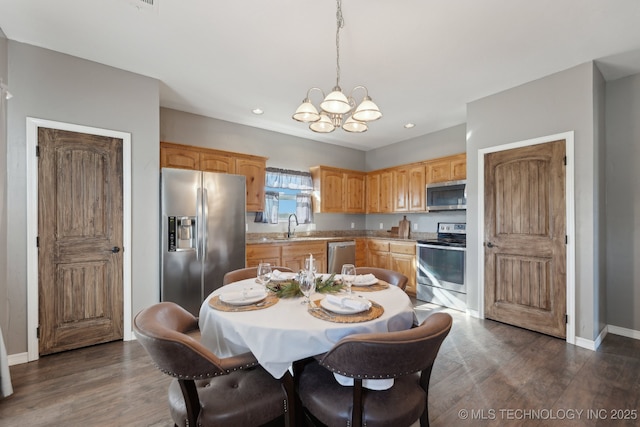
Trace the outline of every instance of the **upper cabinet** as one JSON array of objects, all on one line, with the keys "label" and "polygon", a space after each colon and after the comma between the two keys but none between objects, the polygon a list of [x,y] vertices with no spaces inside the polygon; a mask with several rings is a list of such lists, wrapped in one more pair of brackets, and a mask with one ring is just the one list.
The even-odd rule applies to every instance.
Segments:
[{"label": "upper cabinet", "polygon": [[246,211],[260,211],[264,209],[264,195],[266,164],[267,158],[256,156],[178,144],[160,142],[160,167],[166,167],[244,175],[246,179]]},{"label": "upper cabinet", "polygon": [[427,162],[427,177],[426,182],[429,183],[451,181],[466,179],[466,154],[462,154],[443,158]]},{"label": "upper cabinet", "polygon": [[313,196],[314,200],[313,209],[315,213],[365,213],[365,182],[366,174],[361,172],[324,166],[315,166],[310,169],[313,181],[314,188],[314,192]]}]

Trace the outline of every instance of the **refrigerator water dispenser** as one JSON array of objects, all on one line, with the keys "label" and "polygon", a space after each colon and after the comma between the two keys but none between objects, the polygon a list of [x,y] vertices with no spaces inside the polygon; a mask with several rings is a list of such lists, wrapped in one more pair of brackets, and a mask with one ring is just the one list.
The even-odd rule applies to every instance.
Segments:
[{"label": "refrigerator water dispenser", "polygon": [[168,216],[168,251],[170,252],[190,250],[196,250],[197,245],[196,222],[196,218],[187,216],[180,217],[172,216]]}]

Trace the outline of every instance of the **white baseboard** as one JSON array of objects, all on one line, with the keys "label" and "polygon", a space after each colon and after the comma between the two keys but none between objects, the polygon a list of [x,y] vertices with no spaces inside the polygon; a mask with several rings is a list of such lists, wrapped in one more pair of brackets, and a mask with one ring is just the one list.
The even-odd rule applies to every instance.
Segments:
[{"label": "white baseboard", "polygon": [[640,331],[621,327],[612,325],[608,325],[607,328],[609,333],[626,337],[640,340]]},{"label": "white baseboard", "polygon": [[28,354],[29,353],[25,352],[24,353],[20,353],[16,354],[8,355],[8,362],[9,366],[11,366],[26,363],[29,361],[28,358]]}]

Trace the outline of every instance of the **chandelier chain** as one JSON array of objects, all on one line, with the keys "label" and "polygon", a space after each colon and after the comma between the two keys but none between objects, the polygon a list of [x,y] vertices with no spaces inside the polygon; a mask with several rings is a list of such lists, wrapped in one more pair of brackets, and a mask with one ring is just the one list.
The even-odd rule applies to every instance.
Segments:
[{"label": "chandelier chain", "polygon": [[341,0],[337,0],[337,7],[336,18],[337,22],[336,37],[336,87],[340,87],[340,29],[344,27],[344,22],[341,5],[342,1]]}]

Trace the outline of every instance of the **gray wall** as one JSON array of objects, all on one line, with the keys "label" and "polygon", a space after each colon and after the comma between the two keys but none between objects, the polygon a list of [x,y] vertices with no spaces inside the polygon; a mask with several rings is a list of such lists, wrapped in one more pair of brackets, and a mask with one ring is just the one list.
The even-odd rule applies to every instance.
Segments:
[{"label": "gray wall", "polygon": [[607,225],[606,229],[607,279],[607,324],[639,331],[640,325],[640,239],[640,73],[632,76],[607,83],[606,106],[606,192],[607,196],[606,205]]},{"label": "gray wall", "polygon": [[[7,203],[6,195],[7,185],[7,147],[6,140],[7,136],[6,121],[6,111],[2,111],[0,119],[0,329],[7,332],[9,324],[9,302],[7,288],[7,215],[6,211]],[[8,84],[8,41],[0,28],[0,79],[6,84]]]},{"label": "gray wall", "polygon": [[2,251],[7,253],[7,281],[0,284],[0,296],[6,291],[11,312],[7,329],[3,328],[9,354],[27,352],[26,213],[26,116],[127,132],[132,134],[132,248],[128,248],[132,253],[132,314],[158,300],[158,259],[148,254],[155,253],[158,246],[158,196],[159,86],[156,80],[66,55],[9,40],[8,69],[13,96],[8,110],[7,190],[8,210],[7,215],[9,247],[5,246]]},{"label": "gray wall", "polygon": [[[478,232],[482,224],[478,224],[478,205],[476,196],[478,192],[478,150],[489,147],[575,130],[575,181],[576,269],[576,336],[591,340],[596,338],[601,322],[599,308],[599,269],[605,260],[599,260],[598,235],[599,222],[597,204],[601,196],[597,191],[598,184],[602,179],[598,162],[603,161],[598,155],[596,137],[600,123],[594,119],[594,81],[600,79],[599,73],[592,63],[587,63],[467,104],[467,174],[469,178],[468,192],[470,196],[467,214],[468,247],[468,278],[478,277]],[[470,308],[477,309],[478,287],[471,278],[468,298]]]}]

